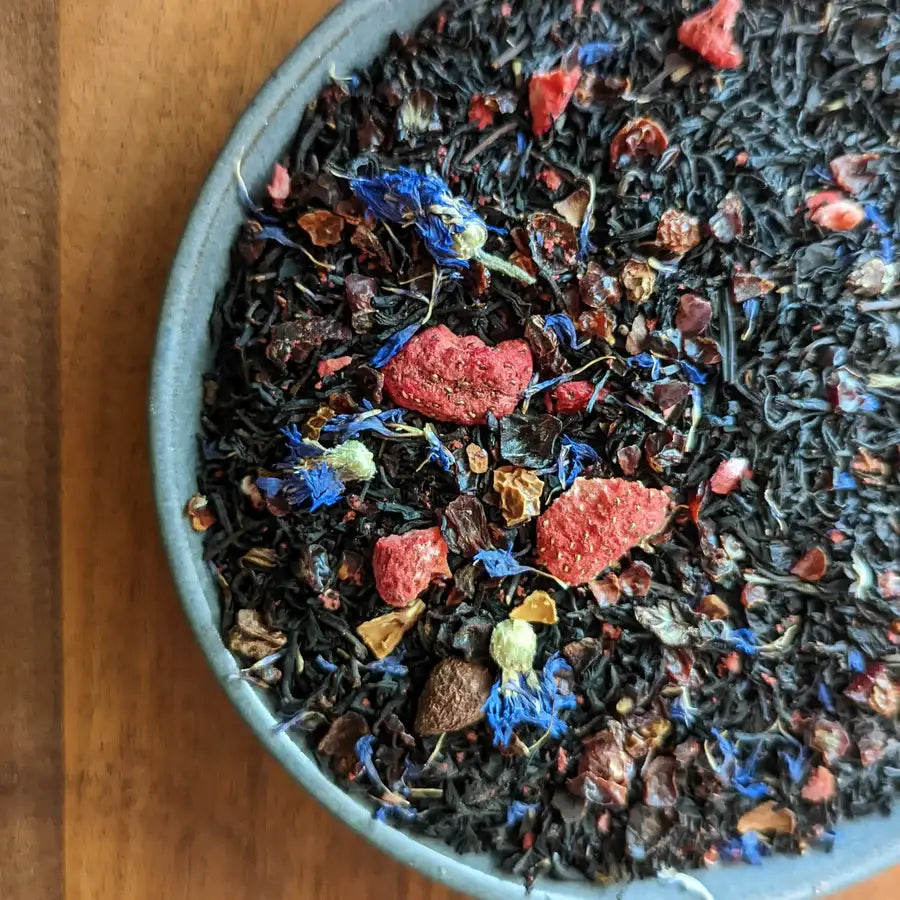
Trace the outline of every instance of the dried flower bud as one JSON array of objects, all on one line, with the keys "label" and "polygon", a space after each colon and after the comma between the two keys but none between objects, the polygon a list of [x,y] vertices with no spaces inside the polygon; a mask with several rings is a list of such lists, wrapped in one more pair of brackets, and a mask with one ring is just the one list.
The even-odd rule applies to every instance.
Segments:
[{"label": "dried flower bud", "polygon": [[193,530],[199,532],[203,532],[209,529],[212,525],[216,523],[217,519],[208,506],[208,500],[205,495],[199,494],[195,494],[188,502],[186,506],[186,514]]},{"label": "dried flower bud", "polygon": [[628,300],[634,303],[642,303],[647,301],[653,293],[657,277],[655,272],[647,263],[634,259],[629,259],[623,266],[619,276],[621,282]]},{"label": "dried flower bud", "polygon": [[398,135],[401,141],[428,131],[439,131],[441,127],[437,99],[433,93],[423,88],[415,88],[407,93],[401,102],[396,121]]},{"label": "dried flower bud", "polygon": [[376,467],[373,454],[365,444],[356,440],[349,440],[325,451],[324,458],[328,465],[335,469],[344,482],[356,480],[364,481],[373,478],[376,472]]},{"label": "dried flower bud", "polygon": [[658,223],[656,238],[656,243],[671,253],[679,256],[686,253],[698,245],[701,240],[700,225],[699,219],[679,210],[669,209],[664,212]]},{"label": "dried flower bud", "polygon": [[776,808],[776,801],[767,801],[755,807],[742,815],[737,824],[737,829],[740,834],[745,834],[751,831],[763,833],[786,834],[793,834],[796,828],[796,816],[791,810],[784,808]]},{"label": "dried flower bud", "polygon": [[283,632],[268,628],[264,623],[258,610],[242,609],[237,612],[235,625],[231,628],[228,634],[228,646],[231,651],[253,660],[259,660],[282,648],[287,643],[287,637]]},{"label": "dried flower bud", "polygon": [[538,590],[529,594],[524,600],[522,604],[511,611],[509,617],[516,620],[521,620],[531,623],[550,625],[556,624],[558,620],[556,605],[552,597],[544,591]]},{"label": "dried flower bud", "polygon": [[526,621],[514,619],[506,619],[494,626],[490,642],[490,654],[502,671],[502,679],[504,683],[514,679],[516,675],[531,673],[537,649],[537,637],[531,625]]},{"label": "dried flower bud", "polygon": [[316,210],[301,215],[298,219],[298,224],[309,236],[312,243],[318,247],[325,247],[333,245],[339,242],[344,224],[344,219],[327,210]]},{"label": "dried flower bud", "polygon": [[493,470],[493,488],[499,495],[501,512],[507,526],[512,527],[522,524],[540,513],[540,501],[544,486],[543,481],[531,470],[514,466],[504,466]]},{"label": "dried flower bud", "polygon": [[398,645],[407,631],[412,628],[425,610],[425,605],[421,600],[417,600],[405,608],[393,610],[386,614],[372,619],[359,625],[356,630],[364,642],[378,659],[382,659],[389,655]]},{"label": "dried flower bud", "polygon": [[461,730],[483,719],[483,707],[491,690],[492,678],[488,669],[483,665],[454,657],[441,660],[432,670],[419,699],[414,729],[419,736],[426,736]]}]

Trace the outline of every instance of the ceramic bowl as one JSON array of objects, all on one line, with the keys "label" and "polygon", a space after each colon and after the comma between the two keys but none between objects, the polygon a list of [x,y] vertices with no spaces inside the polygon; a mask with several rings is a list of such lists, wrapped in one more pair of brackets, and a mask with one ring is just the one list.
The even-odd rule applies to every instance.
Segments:
[{"label": "ceramic bowl", "polygon": [[[227,278],[230,249],[244,216],[236,191],[235,169],[238,159],[252,194],[262,190],[273,163],[290,141],[306,106],[327,80],[330,67],[342,73],[363,67],[383,50],[392,32],[413,30],[436,3],[432,0],[346,0],[295,49],[255,98],[241,118],[212,169],[193,210],[172,267],[162,309],[153,365],[149,414],[154,486],[161,530],[176,585],[187,616],[205,656],[235,707],[267,748],[305,789],[342,821],[396,859],[453,888],[486,900],[507,900],[525,895],[521,880],[504,875],[488,855],[459,855],[441,843],[420,839],[374,820],[369,806],[344,792],[317,764],[299,736],[273,733],[278,720],[265,693],[241,680],[230,678],[239,668],[218,633],[219,605],[216,587],[202,559],[201,537],[191,530],[184,514],[185,502],[196,491],[197,433],[201,399],[201,379],[212,357],[207,324],[215,296]],[[870,875],[900,858],[900,828],[896,819],[870,819],[843,826],[832,854],[812,852],[802,857],[772,857],[763,866],[721,865],[698,876],[717,900],[798,900],[825,894]],[[530,895],[534,900],[667,900],[683,895],[678,887],[652,881],[602,888],[589,883],[539,881]]]}]

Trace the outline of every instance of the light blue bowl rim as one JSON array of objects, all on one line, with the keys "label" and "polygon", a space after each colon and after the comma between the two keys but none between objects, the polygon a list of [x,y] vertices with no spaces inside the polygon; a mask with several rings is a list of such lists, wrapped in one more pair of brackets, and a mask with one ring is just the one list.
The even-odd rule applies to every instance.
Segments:
[{"label": "light blue bowl rim", "polygon": [[[195,455],[185,445],[183,429],[195,432],[200,400],[202,363],[184,367],[186,322],[207,321],[213,297],[222,284],[198,285],[196,280],[205,254],[214,254],[223,273],[240,215],[235,206],[234,163],[260,143],[270,122],[300,86],[318,90],[332,61],[340,72],[361,67],[373,56],[360,54],[358,37],[365,28],[383,45],[390,30],[410,30],[438,3],[426,0],[345,0],[296,47],[256,96],[238,122],[204,184],[177,251],[163,301],[152,368],[149,410],[150,448],[153,484],[164,547],[186,616],[214,674],[240,714],[267,749],[308,792],[338,818],[395,859],[452,888],[486,900],[508,900],[526,895],[520,880],[503,874],[488,855],[458,855],[441,843],[417,838],[372,819],[372,809],[337,786],[293,736],[273,733],[278,719],[259,691],[233,676],[238,667],[216,628],[215,591],[210,574],[202,560],[200,539],[190,529],[183,514],[186,499],[194,492]],[[720,866],[696,875],[718,900],[803,900],[836,891],[900,861],[900,839],[897,815],[886,818],[870,818],[842,825],[834,852],[768,858],[762,867]],[[605,887],[541,880],[529,895],[537,900],[669,900],[680,895],[677,888],[651,881]],[[214,232],[214,222],[219,216],[231,219],[236,227],[228,233]],[[260,187],[263,169],[257,159],[251,185]]]}]

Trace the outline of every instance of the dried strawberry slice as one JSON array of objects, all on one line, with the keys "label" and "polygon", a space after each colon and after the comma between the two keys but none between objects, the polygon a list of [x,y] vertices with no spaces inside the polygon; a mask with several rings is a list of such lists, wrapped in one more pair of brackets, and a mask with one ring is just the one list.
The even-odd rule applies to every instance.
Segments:
[{"label": "dried strawberry slice", "polygon": [[678,39],[681,44],[693,50],[717,68],[728,69],[739,68],[744,62],[743,52],[733,39],[733,30],[737,16],[742,7],[742,0],[719,0],[712,7],[696,14],[683,22],[678,29]]},{"label": "dried strawberry slice", "polygon": [[533,133],[540,138],[548,132],[567,106],[578,84],[581,74],[580,68],[576,66],[568,69],[561,68],[551,71],[534,73],[530,78],[528,90]]},{"label": "dried strawberry slice", "polygon": [[448,547],[438,526],[380,538],[375,545],[372,560],[377,590],[384,601],[393,607],[405,607],[414,601],[429,585],[433,577],[447,577],[451,575],[447,560]]}]

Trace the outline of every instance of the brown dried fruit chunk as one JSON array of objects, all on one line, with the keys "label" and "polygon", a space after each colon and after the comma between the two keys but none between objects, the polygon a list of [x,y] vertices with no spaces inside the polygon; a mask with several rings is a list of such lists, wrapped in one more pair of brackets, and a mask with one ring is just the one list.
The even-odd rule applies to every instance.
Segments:
[{"label": "brown dried fruit chunk", "polygon": [[744,210],[743,202],[738,195],[729,192],[718,205],[716,214],[709,221],[710,230],[716,240],[722,243],[730,243],[743,234],[744,230],[743,214]]},{"label": "brown dried fruit chunk", "polygon": [[579,286],[580,298],[587,307],[598,308],[615,305],[621,300],[621,292],[619,284],[616,278],[608,274],[598,263],[591,261],[587,265],[585,272],[580,279]]},{"label": "brown dried fruit chunk", "polygon": [[683,255],[698,245],[701,241],[700,224],[699,219],[680,210],[668,209],[662,215],[657,226],[656,243],[673,254]]},{"label": "brown dried fruit chunk", "polygon": [[587,796],[591,793],[589,787],[595,788],[601,802],[609,803],[619,808],[624,808],[627,804],[627,795],[633,771],[633,759],[624,751],[623,730],[619,723],[613,723],[610,729],[598,732],[592,737],[585,740],[579,763],[578,777],[569,781],[568,786],[573,793]]},{"label": "brown dried fruit chunk", "polygon": [[374,310],[373,302],[377,288],[377,284],[374,278],[354,273],[346,275],[344,287],[346,300],[351,311],[351,324],[354,331],[358,333],[364,333],[370,330],[373,324]]},{"label": "brown dried fruit chunk", "polygon": [[876,712],[888,718],[895,717],[900,709],[900,692],[890,677],[886,666],[883,662],[870,666],[867,670],[856,677],[844,691],[845,695],[858,704],[867,705]]},{"label": "brown dried fruit chunk", "polygon": [[615,336],[616,320],[610,311],[602,309],[591,309],[583,312],[579,315],[575,323],[576,330],[580,333],[604,341],[610,345],[615,344]]},{"label": "brown dried fruit chunk", "polygon": [[527,521],[540,513],[540,501],[544,486],[543,481],[531,470],[514,466],[504,466],[495,470],[493,476],[493,486],[500,499],[500,509],[507,526],[512,527]]},{"label": "brown dried fruit chunk", "polygon": [[736,272],[732,276],[731,284],[732,292],[732,299],[734,303],[742,303],[748,300],[760,297],[773,291],[776,286],[775,282],[757,275],[748,273]]},{"label": "brown dried fruit chunk", "polygon": [[369,733],[369,728],[364,718],[358,713],[351,711],[340,716],[332,722],[328,730],[317,745],[317,751],[324,755],[342,757],[352,755],[355,751],[355,745],[358,739]]},{"label": "brown dried fruit chunk", "polygon": [[675,778],[676,772],[676,760],[670,756],[657,756],[648,763],[643,769],[641,775],[644,785],[644,803],[651,808],[666,809],[674,807],[678,796],[678,791]]},{"label": "brown dried fruit chunk", "polygon": [[730,608],[722,598],[715,594],[708,594],[702,598],[697,608],[697,612],[712,619],[724,620],[727,619],[730,613]]},{"label": "brown dried fruit chunk", "polygon": [[467,494],[460,494],[445,507],[442,528],[442,532],[450,551],[468,557],[473,557],[481,547],[490,546],[491,538],[483,505],[477,497]]},{"label": "brown dried fruit chunk", "polygon": [[629,259],[623,266],[619,276],[627,298],[634,303],[642,303],[648,300],[653,293],[657,277],[655,272],[647,263],[634,259]]},{"label": "brown dried fruit chunk", "polygon": [[775,801],[767,801],[750,810],[741,816],[737,824],[737,830],[741,835],[751,831],[764,833],[793,834],[796,828],[796,815],[790,810],[785,808],[777,809]]},{"label": "brown dried fruit chunk", "polygon": [[558,619],[555,601],[545,591],[537,590],[529,594],[524,600],[522,604],[510,612],[509,618],[527,621],[531,623],[551,625],[558,623]]},{"label": "brown dried fruit chunk", "polygon": [[259,660],[282,648],[288,640],[283,632],[268,628],[264,623],[258,610],[242,609],[237,612],[235,625],[231,628],[228,634],[228,646],[231,651],[242,655],[253,660]]},{"label": "brown dried fruit chunk", "polygon": [[414,729],[419,736],[426,736],[461,730],[481,720],[483,716],[483,706],[489,695],[493,681],[490,671],[483,665],[453,657],[440,661],[431,672],[419,700]]},{"label": "brown dried fruit chunk", "polygon": [[668,145],[668,138],[662,127],[652,119],[641,117],[627,122],[614,136],[610,145],[610,156],[611,166],[615,168],[624,156],[628,162],[639,159],[660,157]]},{"label": "brown dried fruit chunk", "polygon": [[813,724],[812,736],[810,743],[813,748],[821,752],[824,759],[829,765],[833,765],[836,761],[845,755],[851,744],[850,739],[846,731],[841,724],[821,717]]},{"label": "brown dried fruit chunk", "polygon": [[318,247],[325,247],[333,245],[339,242],[344,224],[344,219],[327,210],[316,210],[301,215],[298,219],[298,224],[309,236],[312,243]]},{"label": "brown dried fruit chunk", "polygon": [[488,468],[488,452],[475,443],[469,443],[466,447],[466,453],[470,471],[475,474],[482,474],[486,472]]},{"label": "brown dried fruit chunk", "polygon": [[875,297],[889,289],[893,282],[893,270],[880,257],[872,257],[854,268],[850,273],[846,281],[846,288],[861,297]]},{"label": "brown dried fruit chunk", "polygon": [[203,532],[209,529],[217,520],[215,516],[209,508],[206,496],[201,494],[197,494],[190,498],[187,504],[185,513],[189,519],[190,524],[193,530],[199,532]]},{"label": "brown dried fruit chunk", "polygon": [[313,349],[319,347],[327,341],[348,341],[352,336],[349,328],[332,318],[322,317],[303,312],[297,315],[294,320],[272,326],[266,356],[273,361],[285,365],[289,362],[302,363],[306,361]]},{"label": "brown dried fruit chunk", "polygon": [[650,566],[638,560],[623,570],[618,579],[621,592],[629,598],[639,598],[647,596],[651,588],[652,572]]}]

